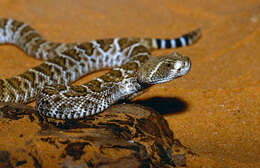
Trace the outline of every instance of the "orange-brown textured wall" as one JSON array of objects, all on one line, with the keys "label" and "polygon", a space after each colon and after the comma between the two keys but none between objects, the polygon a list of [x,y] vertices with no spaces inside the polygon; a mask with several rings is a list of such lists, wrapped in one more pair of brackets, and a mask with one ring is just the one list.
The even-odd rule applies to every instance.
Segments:
[{"label": "orange-brown textured wall", "polygon": [[[260,166],[260,2],[256,0],[247,1],[243,0],[234,1],[230,0],[188,0],[184,1],[172,0],[133,0],[129,1],[111,0],[88,1],[84,0],[21,0],[17,1],[7,0],[0,0],[0,17],[7,17],[23,21],[31,25],[49,40],[67,42],[86,41],[99,38],[114,37],[175,37],[198,27],[202,28],[202,38],[194,45],[176,50],[158,51],[152,53],[156,55],[178,51],[190,57],[192,62],[191,71],[185,76],[169,83],[156,86],[135,100],[142,100],[154,97],[167,97],[167,103],[161,103],[165,106],[171,106],[177,97],[178,102],[186,104],[182,112],[170,113],[165,116],[176,137],[185,145],[206,158],[215,161],[219,167],[255,168]],[[0,77],[3,78],[12,76],[40,63],[41,61],[31,58],[18,49],[12,46],[0,46]],[[98,74],[94,74],[82,79],[78,83],[82,83],[91,79]]]}]

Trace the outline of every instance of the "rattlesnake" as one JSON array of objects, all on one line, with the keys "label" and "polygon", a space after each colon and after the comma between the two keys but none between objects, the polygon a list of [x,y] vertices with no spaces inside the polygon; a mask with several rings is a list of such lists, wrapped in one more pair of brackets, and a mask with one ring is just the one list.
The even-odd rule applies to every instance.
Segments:
[{"label": "rattlesnake", "polygon": [[[190,62],[189,58],[176,52],[168,55],[153,57],[149,52],[154,49],[174,48],[191,44],[199,38],[200,34],[200,30],[198,29],[174,39],[136,38],[114,38],[78,43],[65,43],[51,42],[46,40],[36,31],[28,25],[22,22],[11,19],[0,19],[0,43],[8,43],[16,45],[29,55],[39,59],[45,60],[45,62],[20,74],[7,79],[0,79],[0,102],[10,102],[27,103],[36,99],[36,108],[39,113],[47,117],[52,117],[58,119],[78,119],[101,112],[119,100],[127,98],[133,98],[152,85],[169,81],[179,76],[185,75],[190,70]],[[112,68],[111,71],[85,84],[76,86],[70,86],[68,85],[86,74],[103,68]]]}]

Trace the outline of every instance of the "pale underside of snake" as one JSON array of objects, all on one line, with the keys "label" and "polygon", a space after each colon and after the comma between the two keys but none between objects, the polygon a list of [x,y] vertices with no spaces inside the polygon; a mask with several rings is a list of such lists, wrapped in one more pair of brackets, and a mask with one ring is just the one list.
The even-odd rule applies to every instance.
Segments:
[{"label": "pale underside of snake", "polygon": [[[102,112],[110,106],[119,100],[127,98],[131,99],[152,85],[169,81],[177,77],[185,75],[190,70],[190,62],[189,58],[176,52],[168,55],[158,56],[151,56],[150,51],[154,49],[174,48],[189,45],[196,41],[200,36],[200,30],[198,29],[183,35],[179,38],[167,39],[143,38],[114,38],[91,41],[79,43],[65,43],[51,42],[46,40],[36,31],[28,25],[22,22],[11,19],[0,19],[0,43],[7,43],[15,45],[20,48],[29,55],[39,59],[45,60],[45,62],[22,73],[7,79],[0,79],[0,102],[28,103],[36,99],[36,108],[39,113],[45,116],[60,119],[79,119]],[[88,73],[105,68],[113,68],[109,72],[85,84],[76,86],[68,86],[73,82]]]}]

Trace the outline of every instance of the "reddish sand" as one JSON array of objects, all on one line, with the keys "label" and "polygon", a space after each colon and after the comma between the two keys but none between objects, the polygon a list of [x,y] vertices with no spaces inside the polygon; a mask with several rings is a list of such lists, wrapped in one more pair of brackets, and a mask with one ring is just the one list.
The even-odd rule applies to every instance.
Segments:
[{"label": "reddish sand", "polygon": [[[182,112],[166,114],[165,116],[176,137],[186,146],[190,148],[196,153],[205,158],[202,165],[206,167],[241,168],[253,168],[260,167],[260,53],[260,3],[256,0],[245,1],[219,0],[189,0],[185,1],[169,0],[133,0],[129,1],[109,0],[90,1],[82,0],[43,0],[39,1],[29,0],[12,1],[8,0],[0,0],[0,17],[7,17],[23,21],[31,25],[49,40],[65,42],[87,41],[93,39],[112,37],[175,37],[198,27],[202,29],[202,37],[195,45],[175,50],[157,51],[152,54],[157,55],[178,51],[191,57],[192,65],[191,71],[186,76],[165,84],[156,86],[135,100],[143,100],[155,97],[167,97],[169,102],[178,98],[179,102],[187,105]],[[0,78],[8,77],[21,72],[42,62],[31,58],[18,49],[12,46],[0,46]],[[96,73],[87,76],[76,83],[82,83],[88,81],[101,73]],[[195,160],[189,160],[191,167],[196,167]]]}]

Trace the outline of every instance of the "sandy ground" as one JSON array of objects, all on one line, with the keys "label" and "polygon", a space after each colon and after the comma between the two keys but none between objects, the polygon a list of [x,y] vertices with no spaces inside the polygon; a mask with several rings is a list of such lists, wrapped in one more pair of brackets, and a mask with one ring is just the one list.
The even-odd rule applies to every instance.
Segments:
[{"label": "sandy ground", "polygon": [[[169,83],[156,86],[137,98],[136,101],[149,102],[161,101],[158,105],[161,113],[168,113],[164,115],[177,138],[185,145],[200,155],[208,159],[210,163],[215,162],[214,167],[251,168],[260,167],[260,60],[260,6],[260,2],[256,0],[239,0],[235,1],[229,0],[188,0],[184,1],[170,0],[134,0],[128,1],[112,0],[108,1],[104,0],[95,1],[79,0],[41,0],[37,1],[31,0],[22,0],[16,1],[0,0],[0,16],[21,20],[31,25],[49,40],[64,42],[77,42],[110,37],[175,37],[198,27],[202,29],[203,37],[194,45],[181,49],[152,52],[157,55],[178,51],[190,57],[192,62],[192,69],[185,77],[177,79]],[[0,47],[0,77],[5,78],[22,72],[29,68],[41,63],[41,61],[30,58],[20,50],[12,46],[5,45]],[[94,73],[82,79],[76,83],[83,83],[92,79],[101,73]],[[205,167],[209,167],[205,161]]]}]

